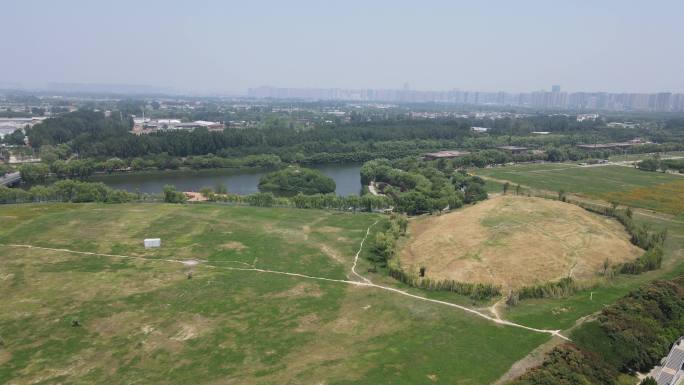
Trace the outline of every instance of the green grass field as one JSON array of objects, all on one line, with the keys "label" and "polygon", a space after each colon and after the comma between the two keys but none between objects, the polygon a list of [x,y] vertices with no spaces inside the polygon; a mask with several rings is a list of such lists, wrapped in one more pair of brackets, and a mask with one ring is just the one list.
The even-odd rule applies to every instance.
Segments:
[{"label": "green grass field", "polygon": [[623,204],[678,215],[684,214],[684,177],[668,174],[643,171],[628,167],[618,166],[580,167],[575,164],[528,164],[473,170],[474,175],[509,181],[514,185],[519,184],[536,189],[542,189],[556,192],[560,190],[607,201],[617,201]]},{"label": "green grass field", "polygon": [[[193,205],[141,204],[111,205],[81,204],[37,204],[0,206],[0,302],[0,383],[25,384],[89,383],[185,384],[189,383],[284,384],[414,384],[418,383],[487,384],[502,375],[512,364],[550,337],[544,334],[498,325],[455,309],[367,287],[281,275],[226,269],[255,267],[345,280],[365,230],[381,216],[309,210],[233,207],[203,204]],[[110,257],[6,246],[16,244],[131,256],[135,258]],[[144,250],[142,238],[162,237],[161,249]],[[207,260],[194,267],[168,260]],[[192,269],[192,280],[185,275]]]}]

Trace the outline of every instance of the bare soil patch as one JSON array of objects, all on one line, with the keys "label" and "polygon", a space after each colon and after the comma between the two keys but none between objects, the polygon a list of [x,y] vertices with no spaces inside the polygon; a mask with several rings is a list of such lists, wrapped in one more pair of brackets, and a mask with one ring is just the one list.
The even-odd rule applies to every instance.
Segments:
[{"label": "bare soil patch", "polygon": [[343,256],[336,250],[324,244],[321,244],[320,247],[321,251],[328,256],[337,262],[341,263],[345,263],[346,262]]},{"label": "bare soil patch", "polygon": [[231,241],[222,245],[221,246],[222,249],[227,250],[232,250],[241,251],[247,248],[243,243],[235,241]]},{"label": "bare soil patch", "polygon": [[318,285],[312,283],[306,282],[301,282],[296,285],[290,289],[282,292],[274,296],[277,298],[306,297],[320,297],[324,294],[321,289]]},{"label": "bare soil patch", "polygon": [[464,282],[497,284],[512,289],[527,285],[555,280],[569,275],[578,280],[591,278],[600,271],[605,260],[615,263],[632,260],[644,252],[630,243],[628,235],[620,223],[612,219],[594,214],[572,204],[538,198],[511,196],[500,196],[456,212],[436,217],[426,217],[411,221],[409,229],[410,237],[398,254],[405,270],[417,272],[421,266],[426,267],[426,276],[431,279],[451,279]]}]

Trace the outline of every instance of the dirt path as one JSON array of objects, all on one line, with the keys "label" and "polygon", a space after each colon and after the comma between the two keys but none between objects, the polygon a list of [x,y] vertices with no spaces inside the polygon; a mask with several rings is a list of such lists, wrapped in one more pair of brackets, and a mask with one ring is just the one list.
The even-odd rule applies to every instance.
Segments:
[{"label": "dirt path", "polygon": [[497,319],[501,319],[501,315],[499,311],[499,307],[505,303],[506,299],[506,297],[502,297],[500,300],[491,305],[488,309],[494,316]]},{"label": "dirt path", "polygon": [[[497,324],[514,327],[534,332],[553,335],[567,341],[571,340],[561,334],[561,330],[538,329],[498,318],[490,316],[472,308],[448,302],[424,297],[391,287],[374,284],[367,278],[356,272],[356,266],[365,241],[370,233],[370,230],[378,221],[369,226],[357,252],[351,270],[352,274],[363,280],[360,281],[347,280],[313,276],[304,274],[257,268],[254,267],[246,268],[227,266],[219,266],[203,263],[197,265],[215,269],[220,269],[244,272],[252,272],[290,276],[294,277],[353,285],[359,287],[364,287],[373,288],[390,292],[422,301],[429,302],[458,309]],[[157,259],[133,256],[77,251],[61,248],[51,248],[22,244],[0,244],[0,246],[19,248],[36,249],[51,251],[64,252],[82,255],[99,256],[171,263],[177,263],[185,265],[189,265],[190,261],[167,259]],[[196,264],[197,260],[192,260],[192,265]]]},{"label": "dirt path", "polygon": [[352,264],[351,270],[352,274],[358,277],[364,282],[368,284],[372,284],[372,282],[367,278],[363,276],[356,272],[356,268],[360,254],[363,248],[363,245],[370,233],[371,228],[377,224],[379,219],[372,224],[368,227],[365,235],[361,242],[358,250],[354,257],[353,266]]}]

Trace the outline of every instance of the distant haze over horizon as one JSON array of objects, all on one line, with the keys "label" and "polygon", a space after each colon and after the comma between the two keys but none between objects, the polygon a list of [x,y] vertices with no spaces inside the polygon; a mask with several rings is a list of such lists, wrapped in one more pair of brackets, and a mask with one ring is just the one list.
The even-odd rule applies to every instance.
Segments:
[{"label": "distant haze over horizon", "polygon": [[263,86],[285,88],[397,90],[409,83],[409,89],[427,91],[531,92],[561,85],[564,92],[684,93],[683,52],[680,39],[684,34],[684,2],[674,0],[645,2],[608,0],[599,2],[579,1],[530,1],[448,2],[433,0],[418,2],[379,0],[371,3],[354,0],[343,2],[287,1],[211,1],[183,2],[171,0],[100,2],[77,0],[50,2],[31,0],[10,0],[3,2],[3,21],[0,25],[0,49],[7,54],[0,66],[0,88],[50,89],[47,83],[86,87],[95,85],[137,90],[152,88],[166,93],[246,95],[248,89]]},{"label": "distant haze over horizon", "polygon": [[[42,84],[26,84],[21,82],[0,80],[0,90],[14,91],[39,92],[45,93],[54,92],[94,94],[116,94],[125,95],[146,94],[200,96],[228,96],[241,97],[248,96],[258,90],[266,89],[271,90],[295,90],[302,91],[306,90],[323,91],[331,90],[350,91],[385,91],[408,92],[460,92],[483,93],[504,93],[513,95],[540,92],[553,92],[552,88],[559,85],[550,85],[546,88],[517,91],[501,90],[492,90],[486,91],[475,89],[462,89],[457,87],[450,89],[417,89],[412,87],[406,88],[407,83],[402,87],[373,88],[369,87],[354,88],[346,87],[280,87],[268,85],[262,85],[255,87],[249,87],[243,90],[226,91],[212,90],[205,91],[179,88],[165,85],[150,84],[100,83],[56,82],[49,82]],[[561,92],[568,93],[600,93],[647,94],[670,93],[677,94],[684,93],[670,90],[663,90],[648,92],[597,90],[568,90],[561,86]]]}]

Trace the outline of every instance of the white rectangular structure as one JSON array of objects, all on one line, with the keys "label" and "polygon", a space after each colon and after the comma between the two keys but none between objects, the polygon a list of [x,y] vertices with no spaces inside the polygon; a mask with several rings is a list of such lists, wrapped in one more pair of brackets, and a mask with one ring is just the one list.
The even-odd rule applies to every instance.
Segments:
[{"label": "white rectangular structure", "polygon": [[144,239],[144,244],[145,248],[159,248],[161,245],[161,239],[159,238],[147,238],[149,239]]}]

